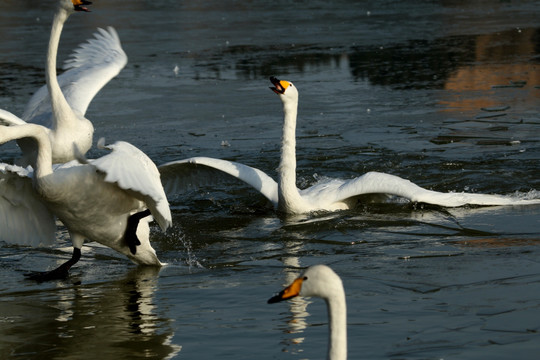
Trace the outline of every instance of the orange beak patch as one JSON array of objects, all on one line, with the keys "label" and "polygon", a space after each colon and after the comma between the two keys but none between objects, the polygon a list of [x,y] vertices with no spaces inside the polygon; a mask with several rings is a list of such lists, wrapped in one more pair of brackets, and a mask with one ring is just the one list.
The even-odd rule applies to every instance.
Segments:
[{"label": "orange beak patch", "polygon": [[299,295],[300,293],[303,281],[303,278],[297,278],[292,284],[283,290],[278,294],[268,300],[268,304],[280,302],[281,301],[290,299]]},{"label": "orange beak patch", "polygon": [[273,77],[270,77],[270,80],[274,86],[269,88],[271,89],[271,90],[278,94],[284,94],[285,90],[289,87],[290,83],[288,81],[280,80],[275,77],[271,76]]}]

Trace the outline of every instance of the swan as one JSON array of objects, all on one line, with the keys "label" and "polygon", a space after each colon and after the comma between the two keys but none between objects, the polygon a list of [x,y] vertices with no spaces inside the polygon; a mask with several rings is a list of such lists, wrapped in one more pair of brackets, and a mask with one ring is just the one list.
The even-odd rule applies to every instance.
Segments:
[{"label": "swan", "polygon": [[[82,44],[77,48],[64,65],[65,72],[57,77],[56,66],[56,60],[61,33],[65,22],[71,14],[77,11],[90,11],[83,5],[89,5],[90,1],[72,0],[60,0],[54,18],[51,30],[46,63],[46,85],[42,87],[32,96],[25,109],[21,119],[6,110],[0,110],[0,123],[4,125],[19,125],[27,122],[39,124],[46,127],[52,146],[52,155],[53,163],[62,163],[76,159],[73,144],[84,154],[91,148],[94,129],[92,124],[84,115],[90,103],[99,90],[121,71],[127,62],[127,57],[121,46],[119,38],[114,28],[98,29],[93,38]],[[35,143],[27,139],[22,139],[17,142],[23,152],[22,158],[17,160],[17,164],[24,166],[32,164],[37,152]]]},{"label": "swan", "polygon": [[291,82],[271,77],[272,89],[280,98],[283,104],[284,115],[281,154],[281,158],[278,169],[278,178],[277,182],[261,170],[236,162],[206,157],[197,157],[166,163],[159,167],[165,189],[168,194],[177,194],[189,186],[219,182],[226,178],[234,178],[245,182],[257,190],[269,200],[277,211],[288,214],[301,214],[317,211],[332,211],[349,209],[355,206],[360,195],[371,194],[385,194],[403,197],[413,202],[419,202],[448,207],[456,207],[466,205],[515,205],[540,204],[540,199],[521,199],[508,196],[464,193],[443,193],[425,189],[409,181],[394,175],[376,172],[369,172],[351,180],[332,179],[301,190],[296,187],[296,156],[295,152],[296,142],[295,133],[298,103],[298,90]]},{"label": "swan", "polygon": [[47,245],[54,241],[55,217],[63,223],[68,231],[73,244],[73,254],[71,259],[56,269],[49,272],[35,274],[30,277],[40,281],[67,277],[69,268],[80,259],[82,246],[85,240],[98,242],[120,252],[137,264],[162,266],[149,241],[149,224],[152,215],[164,232],[173,223],[167,199],[161,184],[157,167],[144,153],[129,143],[119,142],[106,146],[99,142],[100,147],[112,150],[109,154],[93,160],[81,159],[53,166],[51,145],[46,129],[34,123],[15,126],[0,126],[0,144],[22,138],[31,138],[37,145],[38,152],[35,167],[22,168],[16,165],[0,164],[0,239],[9,243],[36,245],[42,244]]},{"label": "swan", "polygon": [[329,324],[329,339],[328,344],[327,359],[332,360],[341,360],[347,358],[347,338],[346,301],[345,294],[342,282],[339,276],[329,267],[325,265],[316,265],[310,267],[290,285],[279,293],[268,300],[269,304],[278,302],[298,296],[307,297],[318,297],[324,299],[327,305]]}]

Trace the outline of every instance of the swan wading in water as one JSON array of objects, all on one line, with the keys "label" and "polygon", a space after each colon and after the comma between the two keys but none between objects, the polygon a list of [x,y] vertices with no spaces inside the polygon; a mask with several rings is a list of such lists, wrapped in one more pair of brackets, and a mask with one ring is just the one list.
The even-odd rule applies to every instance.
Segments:
[{"label": "swan wading in water", "polygon": [[[127,62],[127,57],[121,46],[119,38],[115,30],[111,26],[107,30],[99,29],[92,39],[80,45],[66,62],[64,67],[67,71],[57,77],[56,66],[56,60],[60,38],[64,24],[72,13],[79,11],[90,11],[84,6],[92,3],[88,1],[74,0],[60,0],[54,18],[50,35],[46,64],[46,84],[35,93],[28,103],[21,119],[8,111],[0,110],[0,123],[4,125],[18,125],[26,123],[35,123],[46,127],[52,146],[52,157],[53,163],[62,163],[76,159],[74,143],[80,153],[84,154],[91,148],[94,129],[92,123],[83,116],[94,96],[114,77],[120,72]],[[22,139],[17,142],[23,152],[23,157],[17,160],[18,164],[24,166],[33,164],[37,151],[36,143],[28,139]]]},{"label": "swan wading in water", "polygon": [[0,144],[22,138],[30,138],[36,142],[38,150],[36,165],[32,173],[31,167],[25,169],[15,165],[0,164],[0,239],[9,243],[33,245],[48,245],[55,241],[55,217],[62,221],[69,233],[74,247],[72,259],[51,272],[33,274],[29,277],[40,281],[66,277],[71,266],[79,260],[84,240],[96,241],[125,255],[137,264],[158,266],[162,265],[149,241],[149,223],[153,217],[164,232],[172,223],[170,208],[160,180],[160,176],[156,166],[142,151],[123,141],[106,147],[111,153],[94,160],[82,159],[53,167],[51,160],[51,144],[44,127],[33,124],[14,126],[0,126]]},{"label": "swan wading in water", "polygon": [[327,305],[329,328],[329,334],[327,359],[332,360],[343,360],[347,358],[347,322],[346,301],[344,289],[340,278],[330,267],[323,265],[316,265],[310,267],[289,286],[273,297],[268,300],[270,304],[293,298],[297,296],[308,297],[318,297],[324,299]]},{"label": "swan wading in water", "polygon": [[295,86],[290,82],[271,77],[272,89],[280,98],[283,103],[284,115],[281,156],[278,172],[278,182],[260,170],[235,162],[205,157],[196,157],[168,163],[159,167],[166,192],[170,194],[180,193],[186,187],[218,182],[225,178],[236,178],[252,186],[268,199],[278,211],[289,214],[300,214],[315,211],[330,211],[350,209],[357,204],[359,196],[369,194],[383,194],[403,197],[411,201],[450,207],[467,205],[516,205],[539,204],[540,198],[530,200],[498,195],[461,193],[443,193],[425,189],[409,181],[393,175],[376,172],[369,172],[359,177],[350,180],[332,179],[304,189],[297,189],[296,184],[296,139],[295,134],[298,103],[298,92]]}]

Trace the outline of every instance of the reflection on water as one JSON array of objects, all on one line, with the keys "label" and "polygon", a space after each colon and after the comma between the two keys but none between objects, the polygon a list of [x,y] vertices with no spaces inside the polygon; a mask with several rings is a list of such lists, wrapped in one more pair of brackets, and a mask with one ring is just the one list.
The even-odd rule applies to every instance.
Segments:
[{"label": "reflection on water", "polygon": [[[483,81],[477,78],[477,66],[495,66],[502,63],[517,63],[516,72],[528,65],[534,67],[536,58],[540,51],[538,28],[520,27],[483,33],[446,35],[450,26],[460,26],[456,18],[463,18],[466,10],[482,11],[481,4],[444,4],[441,9],[425,4],[420,5],[366,6],[347,1],[335,6],[318,2],[304,14],[291,11],[289,23],[307,26],[295,37],[287,38],[288,27],[276,26],[273,15],[280,16],[281,7],[275,8],[258,1],[248,4],[212,2],[203,4],[170,4],[166,1],[151,3],[138,1],[132,8],[148,15],[137,23],[132,20],[117,24],[122,39],[122,28],[133,33],[142,32],[163,31],[168,35],[156,34],[156,41],[145,45],[149,57],[170,56],[170,75],[176,63],[180,64],[182,77],[228,79],[261,79],[271,74],[306,73],[322,73],[336,67],[345,69],[352,81],[367,80],[373,85],[390,86],[396,89],[468,89]],[[37,14],[50,13],[49,4],[41,4],[36,7],[23,4],[10,4],[4,7],[19,17],[5,16],[4,40],[0,45],[0,89],[9,94],[18,77],[43,85],[43,74],[36,66],[44,62],[33,56],[31,63],[14,61],[6,55],[23,47],[33,48],[40,40],[19,31],[16,26],[23,19],[36,21],[35,26],[48,31],[48,23],[27,14],[29,8]],[[95,9],[104,19],[95,16],[76,16],[82,26],[92,29],[108,20],[109,12],[125,16],[113,1]],[[394,37],[372,30],[382,24],[383,19],[392,25],[384,30],[401,33],[400,27],[415,26],[419,31]],[[65,35],[62,41],[62,53],[69,53],[74,41]],[[129,54],[132,45],[141,46],[137,39],[123,39]],[[343,27],[341,36],[333,36],[336,26]],[[162,14],[160,22],[151,21],[154,14]],[[170,7],[170,13],[164,15],[159,12],[165,7]],[[473,18],[480,26],[485,18]],[[430,15],[430,11],[440,12],[440,17]],[[429,31],[420,32],[421,26],[428,26]],[[429,15],[433,24],[423,23]],[[532,74],[530,80],[538,80],[538,74]],[[507,84],[496,81],[487,86]],[[198,15],[204,15],[206,21],[201,21]],[[314,30],[313,36],[309,36],[309,29]],[[410,6],[418,13],[413,15]],[[327,35],[317,38],[317,33]]]},{"label": "reflection on water", "polygon": [[[309,303],[304,297],[296,297],[287,301],[289,307],[290,315],[286,317],[288,329],[284,331],[295,336],[288,340],[289,344],[286,344],[285,351],[299,352],[300,350],[298,346],[304,342],[305,337],[303,337],[304,331],[307,327],[307,323],[306,318],[310,315],[307,311],[307,307]],[[285,281],[283,287],[288,286],[300,275],[300,271],[291,271],[291,269],[300,269],[300,261],[298,257],[292,256],[288,256],[282,260],[285,267]]]},{"label": "reflection on water", "polygon": [[229,46],[212,55],[204,54],[196,57],[196,66],[205,67],[219,79],[259,79],[275,73],[279,74],[330,71],[335,68],[346,70],[351,80],[368,80],[371,85],[390,86],[396,89],[442,89],[459,91],[468,90],[489,90],[495,85],[511,85],[508,80],[521,80],[533,85],[539,85],[538,64],[535,60],[540,53],[540,28],[527,29],[512,29],[491,34],[450,36],[429,40],[413,40],[388,46],[319,47],[312,45],[297,45],[293,47],[283,45],[264,47],[253,45],[241,45]]},{"label": "reflection on water", "polygon": [[[474,56],[469,63],[463,64],[451,72],[444,85],[444,89],[449,91],[453,99],[444,100],[440,102],[449,110],[459,109],[464,110],[487,108],[501,104],[501,99],[493,95],[497,92],[510,88],[518,89],[519,93],[517,96],[505,96],[502,104],[513,107],[520,106],[534,107],[538,104],[540,80],[540,64],[538,58],[540,47],[540,29],[514,29],[494,34],[479,35],[475,37],[473,52]],[[473,92],[479,92],[470,96]]]},{"label": "reflection on water", "polygon": [[[108,358],[120,351],[126,358],[153,357],[162,359],[171,358],[181,351],[181,347],[171,343],[173,333],[169,325],[169,320],[159,317],[155,303],[154,294],[157,290],[157,279],[160,268],[148,267],[137,267],[120,280],[105,284],[84,285],[64,287],[43,291],[34,291],[32,305],[26,305],[24,298],[30,294],[15,294],[9,297],[18,301],[2,301],[2,322],[10,326],[0,326],[0,332],[2,339],[2,353],[29,359],[42,359],[45,353],[49,359],[76,359],[87,358],[89,353],[94,358]],[[48,330],[30,331],[27,326]]]}]

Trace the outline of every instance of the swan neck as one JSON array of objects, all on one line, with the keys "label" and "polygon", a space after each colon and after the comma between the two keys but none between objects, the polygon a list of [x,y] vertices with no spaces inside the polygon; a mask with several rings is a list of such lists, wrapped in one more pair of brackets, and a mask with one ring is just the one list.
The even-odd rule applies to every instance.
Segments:
[{"label": "swan neck", "polygon": [[344,293],[334,295],[334,297],[326,300],[327,303],[329,320],[329,338],[327,360],[345,360],[347,357],[347,331],[346,326],[347,322],[346,317],[346,302]]},{"label": "swan neck", "polygon": [[58,125],[58,123],[69,117],[64,115],[67,111],[67,113],[73,112],[72,111],[63,94],[57,79],[56,60],[61,33],[65,22],[70,15],[66,10],[61,7],[59,7],[54,16],[53,23],[51,29],[47,55],[46,68],[46,81],[48,90],[51,97],[51,104],[53,115],[53,129]]},{"label": "swan neck", "polygon": [[287,209],[290,209],[302,201],[298,190],[296,186],[296,155],[295,151],[296,143],[296,134],[297,104],[284,104],[284,117],[282,139],[281,158],[278,170],[279,176],[278,185],[279,206],[287,212],[295,212]]},{"label": "swan neck", "polygon": [[296,118],[297,112],[295,108],[289,109],[284,105],[284,117],[282,138],[282,142],[280,166],[280,172],[281,178],[285,177],[287,181],[291,181],[294,185],[296,181],[296,155],[295,151],[296,143]]},{"label": "swan neck", "polygon": [[43,126],[34,124],[25,124],[23,125],[4,127],[5,126],[0,127],[0,144],[10,141],[25,138],[30,138],[36,141],[38,150],[35,165],[35,174],[34,178],[38,180],[48,175],[52,174],[52,154],[51,145],[48,134]]}]

